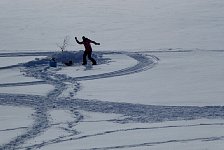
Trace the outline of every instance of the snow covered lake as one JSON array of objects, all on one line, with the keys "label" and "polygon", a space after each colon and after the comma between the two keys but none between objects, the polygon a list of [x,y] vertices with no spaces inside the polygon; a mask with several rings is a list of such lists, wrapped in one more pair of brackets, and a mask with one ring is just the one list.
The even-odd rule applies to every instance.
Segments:
[{"label": "snow covered lake", "polygon": [[[57,68],[49,67],[49,54],[54,55],[54,52],[47,54],[46,58],[41,57],[24,63],[14,64],[10,66],[0,68],[1,74],[0,92],[1,114],[1,139],[2,149],[78,149],[163,149],[168,146],[171,149],[177,149],[192,146],[196,149],[207,148],[211,148],[215,145],[221,145],[216,149],[222,149],[224,137],[222,132],[224,127],[223,86],[223,51],[218,52],[208,51],[168,51],[152,52],[148,51],[140,52],[101,52],[95,52],[95,54],[103,57],[98,57],[99,64],[96,66],[89,65],[85,66],[80,65],[82,57],[78,58],[80,62],[68,67],[59,62]],[[63,57],[67,52],[58,52],[57,57]],[[81,56],[82,51],[77,52],[72,52],[76,55]],[[2,53],[0,57],[8,56],[10,54]],[[14,58],[19,53],[10,53]],[[36,56],[38,52],[32,52]],[[24,54],[21,52],[19,57]]]},{"label": "snow covered lake", "polygon": [[[224,58],[224,2],[220,0],[168,0],[112,0],[75,0],[18,0],[0,0],[0,132],[0,149],[12,150],[16,149],[27,150],[33,149],[50,150],[108,150],[113,149],[136,150],[205,150],[222,150],[224,145]],[[82,34],[102,44],[98,46],[93,46],[93,56],[97,61],[98,65],[92,66],[89,60],[86,66],[81,65],[82,61],[83,47],[75,43],[74,36],[81,38]],[[69,37],[69,42],[63,54],[57,45],[61,45],[65,35]],[[49,62],[52,57],[56,58],[57,67],[50,67]],[[67,66],[62,63],[71,59],[75,62],[73,66]]]}]

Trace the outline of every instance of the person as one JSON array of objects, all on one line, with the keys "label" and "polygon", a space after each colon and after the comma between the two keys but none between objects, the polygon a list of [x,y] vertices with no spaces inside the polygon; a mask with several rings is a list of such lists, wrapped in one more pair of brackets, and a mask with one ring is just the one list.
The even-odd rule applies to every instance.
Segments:
[{"label": "person", "polygon": [[82,37],[83,41],[82,42],[78,41],[77,37],[75,37],[76,42],[79,44],[83,44],[85,48],[85,50],[83,56],[83,64],[81,65],[86,65],[87,63],[86,57],[87,55],[90,60],[91,60],[92,64],[92,65],[96,65],[96,62],[94,58],[92,58],[91,54],[92,56],[92,50],[91,43],[92,43],[96,45],[100,45],[100,43],[98,43],[89,39],[84,36]]}]

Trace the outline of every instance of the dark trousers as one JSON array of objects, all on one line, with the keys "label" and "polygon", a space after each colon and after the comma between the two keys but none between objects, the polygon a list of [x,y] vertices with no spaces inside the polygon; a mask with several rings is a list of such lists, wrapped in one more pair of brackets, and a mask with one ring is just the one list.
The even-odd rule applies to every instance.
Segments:
[{"label": "dark trousers", "polygon": [[85,51],[83,55],[83,65],[87,64],[86,56],[88,56],[88,59],[91,60],[92,64],[95,65],[96,65],[96,63],[95,58],[94,60],[91,56],[92,54],[91,50],[90,52]]}]

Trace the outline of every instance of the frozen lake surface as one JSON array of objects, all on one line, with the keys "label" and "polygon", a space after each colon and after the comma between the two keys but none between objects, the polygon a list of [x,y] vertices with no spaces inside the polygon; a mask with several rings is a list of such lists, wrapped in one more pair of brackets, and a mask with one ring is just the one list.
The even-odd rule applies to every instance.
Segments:
[{"label": "frozen lake surface", "polygon": [[[0,7],[0,149],[6,150],[10,149],[29,150],[33,149],[50,150],[109,150],[113,149],[136,150],[203,150],[223,150],[224,144],[224,66],[224,46],[224,0],[218,0],[121,0],[7,0],[0,0]],[[99,65],[92,66],[89,61],[87,66],[81,66],[83,46],[76,43],[73,37],[77,36],[79,40],[83,35],[102,44],[98,46],[93,45],[93,55]],[[52,57],[56,58],[58,66],[54,68],[49,66],[49,62]],[[62,54],[59,45],[61,47],[66,36],[68,44]],[[75,62],[73,66],[67,67],[61,62],[71,60]]]},{"label": "frozen lake surface", "polygon": [[[1,128],[0,131],[2,149],[98,149],[163,149],[167,147],[170,149],[189,149],[189,147],[196,149],[206,148],[211,149],[215,146],[221,150],[223,146],[224,135],[223,130],[224,125],[223,90],[223,71],[222,67],[223,61],[222,56],[224,51],[167,51],[153,52],[149,51],[139,52],[103,52],[101,51],[93,53],[98,57],[98,66],[92,66],[89,64],[85,66],[80,65],[82,60],[81,50],[77,52],[69,52],[80,57],[74,65],[69,67],[58,61],[58,67],[54,68],[49,67],[49,55],[57,56],[57,59],[66,56],[68,52],[59,53],[47,52],[45,58],[40,51],[41,58],[38,57],[38,52],[29,52],[30,57],[33,55],[38,58],[17,64],[17,61],[9,66],[0,68],[2,79],[0,85]],[[27,58],[27,53],[20,52],[10,54],[14,58],[18,55]],[[0,57],[10,57],[8,53],[2,53]],[[18,119],[14,119],[16,115],[21,115]],[[15,77],[7,76],[10,73]],[[8,126],[8,124],[13,124],[13,126]]]},{"label": "frozen lake surface", "polygon": [[224,9],[224,0],[168,0],[170,1],[162,0],[112,0],[93,0],[65,0],[38,0],[0,0],[0,33],[1,37],[0,42],[0,50],[54,50],[58,49],[57,43],[61,43],[66,35],[70,36],[70,45],[68,49],[78,50],[83,48],[75,43],[74,36],[80,37],[84,35],[93,39],[101,43],[99,50],[145,50],[167,48],[197,49],[223,50],[224,36],[224,23],[223,19]]}]

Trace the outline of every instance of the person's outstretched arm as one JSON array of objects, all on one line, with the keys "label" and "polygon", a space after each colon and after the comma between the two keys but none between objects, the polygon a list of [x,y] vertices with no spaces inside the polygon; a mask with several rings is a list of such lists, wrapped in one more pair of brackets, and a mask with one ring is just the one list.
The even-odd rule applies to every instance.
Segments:
[{"label": "person's outstretched arm", "polygon": [[79,44],[83,44],[83,42],[78,41],[77,37],[75,37],[76,42]]},{"label": "person's outstretched arm", "polygon": [[100,45],[101,44],[91,40],[91,44],[92,43],[96,45]]}]

